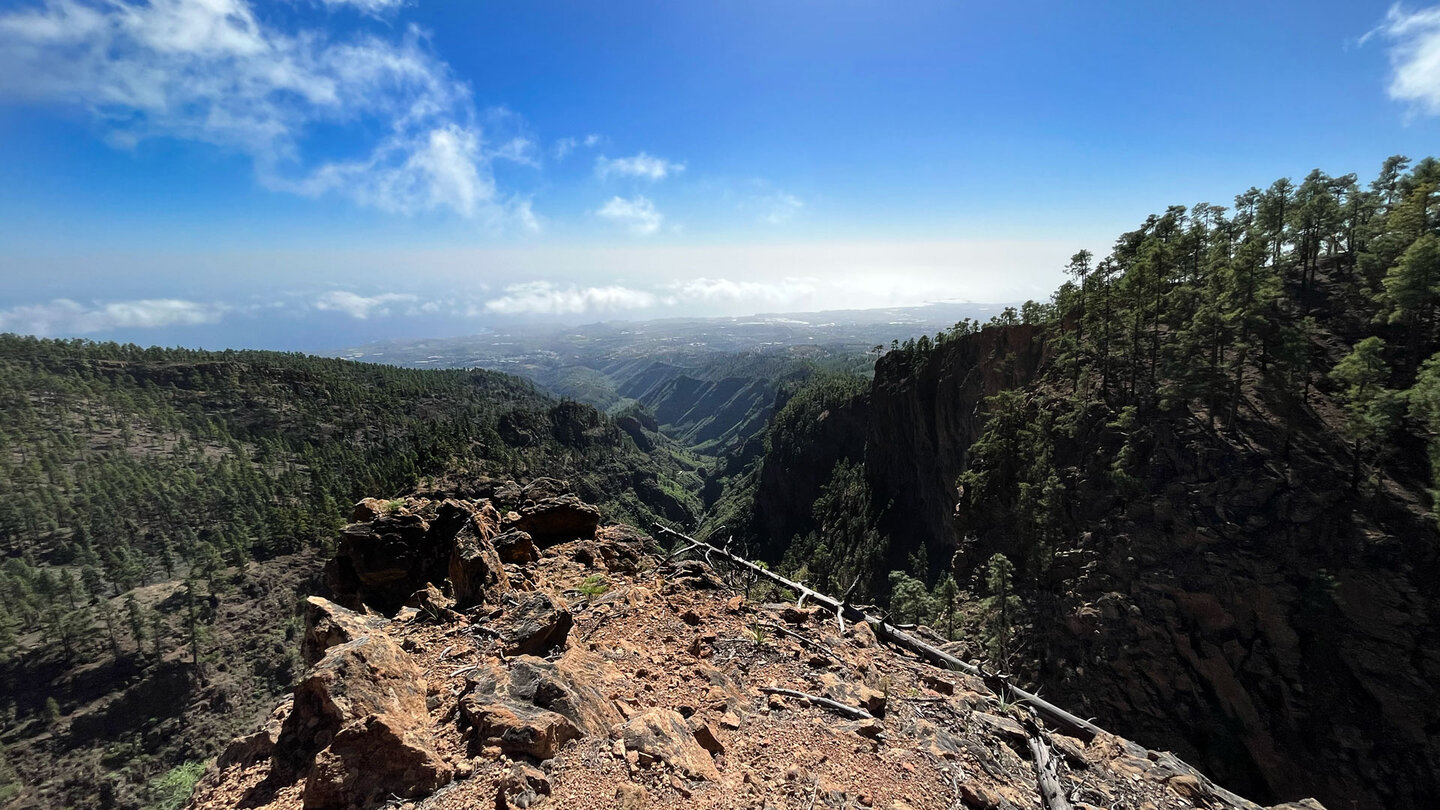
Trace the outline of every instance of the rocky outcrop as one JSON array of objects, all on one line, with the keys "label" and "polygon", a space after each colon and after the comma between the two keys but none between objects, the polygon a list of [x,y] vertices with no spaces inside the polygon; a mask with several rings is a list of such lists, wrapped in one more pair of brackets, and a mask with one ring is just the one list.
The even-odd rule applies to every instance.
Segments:
[{"label": "rocky outcrop", "polygon": [[535,591],[518,597],[506,605],[504,617],[497,631],[503,650],[510,655],[545,655],[555,649],[563,647],[573,623],[572,617],[564,601],[558,597],[543,591]]},{"label": "rocky outcrop", "polygon": [[482,748],[493,747],[512,755],[525,755],[544,760],[551,758],[565,742],[589,734],[603,735],[622,718],[603,691],[606,666],[603,660],[588,652],[573,650],[554,662],[528,655],[513,658],[506,666],[490,665],[470,677],[471,688],[460,707],[474,732],[475,744]]},{"label": "rocky outcrop", "polygon": [[521,507],[518,519],[513,521],[513,527],[528,534],[542,546],[582,538],[592,538],[599,524],[600,514],[597,508],[583,502],[574,495],[567,494],[543,499]]},{"label": "rocky outcrop", "polygon": [[683,717],[675,711],[659,708],[653,708],[638,715],[617,728],[615,734],[626,750],[639,752],[639,764],[644,765],[659,761],[667,764],[679,771],[697,779],[719,781],[720,777],[709,752],[698,741]]},{"label": "rocky outcrop", "polygon": [[330,648],[375,633],[383,633],[388,621],[380,617],[361,615],[321,597],[312,596],[305,599],[304,606],[305,633],[301,645],[302,659],[307,666],[312,666],[319,662]]},{"label": "rocky outcrop", "polygon": [[426,795],[451,780],[451,766],[435,752],[426,701],[426,686],[421,671],[401,648],[383,633],[374,633],[331,647],[295,689],[292,708],[276,739],[273,757],[277,767],[306,773],[303,791],[305,808],[371,807],[391,795],[406,797]]},{"label": "rocky outcrop", "polygon": [[504,578],[495,572],[501,565],[488,541],[499,533],[500,515],[488,501],[434,500],[414,497],[390,502],[367,500],[357,505],[352,517],[361,518],[342,529],[337,555],[326,568],[327,583],[341,603],[355,610],[365,605],[389,616],[413,593],[428,583],[439,583],[452,575],[457,548],[463,549],[460,576],[466,587],[466,599],[494,599],[504,588]]},{"label": "rocky outcrop", "polygon": [[[192,809],[267,808],[380,808],[411,800],[418,806],[513,809],[607,806],[721,808],[787,806],[896,808],[1037,806],[1035,779],[1028,746],[1036,738],[1069,764],[1062,774],[1067,792],[1111,806],[1261,810],[1223,791],[1175,758],[1105,734],[1082,742],[1034,725],[1031,717],[1001,703],[978,678],[931,669],[850,628],[842,634],[830,615],[784,605],[752,605],[702,560],[666,566],[636,550],[645,547],[639,532],[606,528],[594,538],[555,545],[533,563],[504,567],[513,587],[498,599],[436,622],[448,603],[440,587],[416,588],[415,597],[430,609],[404,608],[388,621],[320,600],[307,601],[306,647],[322,657],[261,731],[236,741],[195,792]],[[556,596],[592,578],[595,562],[640,558],[606,570],[607,590],[565,606]],[[808,643],[787,635],[758,637],[752,629],[784,621]],[[438,515],[417,498],[409,507],[434,529]],[[532,654],[516,654],[522,640],[535,645]]]},{"label": "rocky outcrop", "polygon": [[510,587],[501,558],[491,539],[498,534],[495,524],[485,520],[472,519],[464,523],[454,536],[448,567],[449,578],[452,584],[457,605],[462,610],[479,605],[495,603]]}]

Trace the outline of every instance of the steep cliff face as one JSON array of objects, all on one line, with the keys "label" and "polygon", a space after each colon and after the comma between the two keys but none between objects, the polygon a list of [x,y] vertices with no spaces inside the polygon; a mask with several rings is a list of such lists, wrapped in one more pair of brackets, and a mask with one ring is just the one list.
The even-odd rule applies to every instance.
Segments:
[{"label": "steep cliff face", "polygon": [[984,398],[1032,381],[1045,353],[1033,326],[1020,326],[1007,329],[988,329],[959,341],[949,342],[917,364],[898,351],[878,360],[865,421],[865,458],[868,477],[879,502],[890,505],[881,516],[881,528],[896,540],[895,560],[901,560],[920,543],[925,545],[928,559],[942,567],[960,545],[954,522],[957,477],[965,469],[969,446],[984,428]]},{"label": "steep cliff face", "polygon": [[[1044,581],[1026,575],[1029,659],[1019,671],[1049,695],[1125,734],[1173,749],[1241,792],[1277,800],[1313,794],[1335,807],[1426,807],[1440,784],[1440,654],[1437,534],[1424,506],[1422,478],[1388,475],[1374,491],[1349,485],[1350,455],[1327,416],[1337,411],[1321,392],[1312,392],[1312,416],[1280,420],[1281,404],[1254,393],[1233,432],[1218,431],[1185,409],[1148,414],[1136,430],[1118,430],[1102,407],[1079,412],[1070,428],[1052,434],[1049,448],[1068,492],[1058,547],[1038,549],[974,503],[959,509],[956,483],[985,424],[985,398],[1004,388],[1021,388],[1033,413],[1064,408],[1065,391],[1049,391],[1040,373],[1047,361],[1044,343],[1029,327],[989,328],[913,358],[895,352],[880,360],[871,390],[831,409],[824,424],[784,448],[785,463],[761,475],[756,496],[758,527],[779,544],[805,520],[824,462],[839,454],[862,460],[877,503],[897,569],[917,546],[926,546],[932,577],[951,565],[959,580],[968,583],[990,553],[1048,556]],[[1134,478],[1122,489],[1107,473],[1124,444],[1136,460]]]}]

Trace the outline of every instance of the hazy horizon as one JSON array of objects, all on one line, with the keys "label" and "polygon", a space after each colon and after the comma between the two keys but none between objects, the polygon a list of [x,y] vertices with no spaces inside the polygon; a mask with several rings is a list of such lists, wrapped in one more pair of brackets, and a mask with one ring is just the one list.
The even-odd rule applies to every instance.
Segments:
[{"label": "hazy horizon", "polygon": [[1054,3],[986,10],[927,0],[896,9],[863,2],[590,5],[557,1],[494,7],[401,0],[14,0],[0,4],[0,270],[0,331],[155,343],[315,350],[395,337],[445,337],[538,318],[567,323],[1046,298],[1076,249],[1103,256],[1116,237],[1171,204],[1226,203],[1252,184],[1319,169],[1370,177],[1390,153],[1422,157],[1434,147],[1440,102],[1440,9],[1375,2],[1113,8]]}]

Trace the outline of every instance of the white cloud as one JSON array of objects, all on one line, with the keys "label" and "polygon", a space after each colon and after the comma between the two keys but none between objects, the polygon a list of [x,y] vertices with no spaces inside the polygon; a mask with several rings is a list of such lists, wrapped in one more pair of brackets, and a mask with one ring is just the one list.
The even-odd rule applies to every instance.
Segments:
[{"label": "white cloud", "polygon": [[659,301],[653,293],[619,286],[592,287],[558,286],[546,281],[537,281],[507,286],[502,297],[487,301],[484,306],[487,312],[504,315],[539,314],[549,315],[578,314],[597,311],[612,311],[649,308]]},{"label": "white cloud", "polygon": [[572,137],[563,137],[556,140],[552,148],[552,152],[556,160],[562,160],[581,147],[591,148],[597,145],[602,139],[600,135],[591,133],[582,138]]},{"label": "white cloud", "polygon": [[[389,39],[360,31],[337,38],[320,30],[281,30],[262,21],[248,0],[42,0],[37,4],[0,14],[0,98],[73,105],[89,111],[103,126],[111,143],[124,147],[152,138],[175,138],[206,143],[248,155],[265,187],[306,194],[337,193],[381,210],[407,212],[444,208],[469,216],[496,214],[499,207],[489,161],[496,157],[518,159],[526,152],[515,140],[493,149],[487,145],[467,86],[429,52],[423,33],[413,26]],[[320,126],[353,126],[353,131],[384,133],[350,156],[317,158],[306,154],[309,136]],[[395,0],[346,0],[358,9],[378,11],[399,5]]]},{"label": "white cloud", "polygon": [[62,297],[43,304],[22,305],[0,310],[0,331],[46,336],[86,334],[124,328],[149,328],[169,326],[194,326],[219,322],[227,308],[223,305],[202,303],[177,299],[141,299],[84,304]]},{"label": "white cloud", "polygon": [[347,291],[330,291],[319,296],[314,303],[316,309],[324,311],[338,311],[357,319],[366,319],[374,315],[384,316],[390,314],[392,304],[410,304],[416,301],[416,295],[400,293],[386,293],[373,296],[363,296]]},{"label": "white cloud", "polygon": [[598,157],[596,161],[596,173],[602,180],[615,176],[640,178],[652,181],[662,180],[672,174],[677,174],[684,171],[685,165],[641,152],[633,156],[611,159],[604,156]]},{"label": "white cloud", "polygon": [[638,196],[632,199],[615,196],[596,212],[598,216],[626,226],[636,235],[647,235],[655,233],[660,227],[664,218],[649,199],[643,196]]},{"label": "white cloud", "polygon": [[407,4],[408,0],[321,0],[327,8],[352,7],[363,13],[378,17],[382,17],[396,11]]},{"label": "white cloud", "polygon": [[1390,8],[1384,22],[1361,39],[1362,44],[1375,36],[1383,37],[1391,43],[1389,54],[1393,73],[1387,91],[1392,99],[1410,104],[1413,110],[1430,115],[1440,115],[1440,6],[1411,11],[1398,4]]},{"label": "white cloud", "polygon": [[725,278],[700,278],[671,282],[668,286],[676,302],[694,302],[717,303],[745,301],[764,306],[783,306],[803,299],[816,293],[818,282],[812,278],[786,278],[776,281],[738,281]]}]

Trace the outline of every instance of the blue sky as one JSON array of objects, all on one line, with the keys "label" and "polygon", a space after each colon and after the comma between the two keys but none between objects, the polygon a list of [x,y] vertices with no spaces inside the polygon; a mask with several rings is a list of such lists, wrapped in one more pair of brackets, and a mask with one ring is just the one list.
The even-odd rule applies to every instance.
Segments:
[{"label": "blue sky", "polygon": [[666,2],[442,2],[438,0],[0,0],[0,277],[0,329],[168,343],[318,349],[375,337],[461,334],[511,319],[541,316],[585,320],[1041,297],[1059,280],[1059,266],[1080,246],[1102,253],[1117,234],[1170,203],[1226,202],[1243,189],[1318,168],[1369,178],[1388,154],[1428,155],[1440,137],[1440,7],[1361,2],[1017,3],[742,0]]}]

